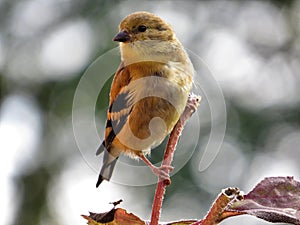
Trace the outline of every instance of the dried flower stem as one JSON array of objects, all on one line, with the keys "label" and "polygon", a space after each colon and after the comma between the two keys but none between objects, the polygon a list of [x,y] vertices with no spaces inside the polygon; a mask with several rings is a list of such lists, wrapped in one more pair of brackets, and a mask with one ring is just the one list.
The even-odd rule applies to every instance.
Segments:
[{"label": "dried flower stem", "polygon": [[233,201],[239,201],[243,199],[243,196],[241,191],[237,188],[225,188],[227,189],[223,189],[213,204],[207,215],[206,215],[204,219],[191,224],[192,225],[215,225],[220,223],[221,222],[223,213],[227,206]]},{"label": "dried flower stem", "polygon": [[[180,136],[184,127],[186,123],[186,122],[196,110],[198,106],[201,99],[201,97],[196,95],[190,94],[184,111],[181,116],[171,133],[170,136],[165,152],[163,160],[162,165],[170,166],[173,160],[174,153]],[[166,186],[170,185],[170,180],[166,180],[162,181],[159,180],[157,185],[153,203],[152,210],[151,220],[150,225],[158,225],[161,212],[162,204],[164,195],[166,190]]]}]

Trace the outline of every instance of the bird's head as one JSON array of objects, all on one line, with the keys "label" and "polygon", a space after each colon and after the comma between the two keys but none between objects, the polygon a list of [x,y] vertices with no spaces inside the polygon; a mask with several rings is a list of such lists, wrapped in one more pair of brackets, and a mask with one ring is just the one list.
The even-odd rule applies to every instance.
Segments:
[{"label": "bird's head", "polygon": [[146,41],[150,40],[167,41],[171,41],[174,37],[174,33],[170,25],[168,24],[159,17],[151,13],[147,12],[136,12],[127,16],[121,23],[119,27],[119,33],[112,40],[117,41],[123,43],[132,43],[136,41]]},{"label": "bird's head", "polygon": [[121,23],[119,27],[119,33],[112,39],[115,41],[120,42],[121,56],[123,62],[128,65],[132,63],[144,61],[153,61],[165,63],[171,60],[176,61],[184,60],[186,56],[182,46],[176,37],[171,26],[159,17],[149,12],[136,12],[127,16]]}]

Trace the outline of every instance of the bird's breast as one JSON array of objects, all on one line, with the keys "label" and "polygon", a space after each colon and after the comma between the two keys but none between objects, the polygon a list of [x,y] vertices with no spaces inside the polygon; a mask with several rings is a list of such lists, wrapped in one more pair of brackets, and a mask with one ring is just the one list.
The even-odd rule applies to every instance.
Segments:
[{"label": "bird's breast", "polygon": [[125,145],[127,150],[132,153],[137,153],[143,150],[147,150],[161,143],[168,133],[170,133],[178,120],[185,107],[191,84],[191,74],[186,74],[186,71],[183,66],[181,67],[179,63],[172,63],[142,62],[129,65],[125,68],[129,71],[131,78],[130,84],[126,87],[130,92],[130,96],[128,100],[132,106],[132,109],[125,125],[117,136],[118,140]]}]

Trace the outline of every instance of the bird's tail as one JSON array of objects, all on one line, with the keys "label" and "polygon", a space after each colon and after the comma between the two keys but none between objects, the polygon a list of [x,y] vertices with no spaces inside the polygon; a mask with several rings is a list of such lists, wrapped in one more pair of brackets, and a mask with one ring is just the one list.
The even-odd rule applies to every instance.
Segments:
[{"label": "bird's tail", "polygon": [[[117,154],[112,154],[115,153],[110,150],[115,150],[113,149],[109,149],[110,151],[107,150],[102,144],[99,148],[97,152],[97,153],[100,152],[99,154],[103,151],[104,151],[103,164],[100,173],[98,177],[98,180],[96,184],[96,187],[99,187],[103,180],[105,180],[109,181],[111,177],[115,166],[120,153],[118,151]],[[103,146],[104,150],[99,151],[100,148],[102,148],[101,146]]]},{"label": "bird's tail", "polygon": [[96,156],[100,154],[106,149],[105,146],[105,141],[103,141],[101,145],[99,147],[96,152]]}]

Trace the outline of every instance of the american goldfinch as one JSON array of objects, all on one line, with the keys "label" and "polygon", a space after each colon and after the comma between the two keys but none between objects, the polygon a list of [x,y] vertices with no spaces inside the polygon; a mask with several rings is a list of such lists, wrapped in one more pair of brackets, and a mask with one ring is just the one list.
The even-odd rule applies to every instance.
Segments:
[{"label": "american goldfinch", "polygon": [[140,158],[151,168],[152,172],[162,179],[168,179],[168,174],[166,170],[172,171],[172,167],[156,167],[147,159],[145,155],[150,153],[150,150],[160,144],[171,131],[178,120],[185,107],[187,100],[193,81],[193,76],[194,70],[191,62],[186,52],[173,31],[172,27],[159,17],[149,12],[136,12],[127,16],[121,23],[119,27],[119,32],[112,40],[120,43],[121,63],[115,74],[111,87],[109,105],[106,124],[105,137],[96,154],[104,153],[102,168],[97,181],[96,188],[100,185],[103,180],[109,181],[119,155],[122,153],[134,158]]}]

